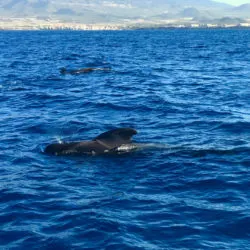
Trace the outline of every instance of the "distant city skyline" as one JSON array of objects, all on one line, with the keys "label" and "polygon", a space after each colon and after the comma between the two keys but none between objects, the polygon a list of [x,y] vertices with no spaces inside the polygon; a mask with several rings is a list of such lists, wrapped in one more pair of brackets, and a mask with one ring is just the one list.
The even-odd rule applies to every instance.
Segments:
[{"label": "distant city skyline", "polygon": [[240,5],[248,3],[250,4],[250,0],[215,0],[213,1],[220,2],[221,2],[237,6]]}]

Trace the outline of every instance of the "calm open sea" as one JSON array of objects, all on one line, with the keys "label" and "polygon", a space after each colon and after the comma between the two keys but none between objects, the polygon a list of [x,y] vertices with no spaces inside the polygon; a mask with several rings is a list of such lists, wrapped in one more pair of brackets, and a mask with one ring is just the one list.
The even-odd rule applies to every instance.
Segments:
[{"label": "calm open sea", "polygon": [[[250,30],[231,29],[203,30],[165,30],[78,32],[60,31],[26,32],[0,32],[0,223],[0,249],[169,249],[250,249]],[[132,127],[139,131],[134,138],[135,142],[152,143],[154,147],[122,155],[82,157],[49,156],[43,153],[44,146],[60,140],[70,141],[91,139],[103,132],[117,127]],[[71,70],[86,67],[112,67],[111,71],[100,71],[79,75],[60,75],[61,66]]]}]

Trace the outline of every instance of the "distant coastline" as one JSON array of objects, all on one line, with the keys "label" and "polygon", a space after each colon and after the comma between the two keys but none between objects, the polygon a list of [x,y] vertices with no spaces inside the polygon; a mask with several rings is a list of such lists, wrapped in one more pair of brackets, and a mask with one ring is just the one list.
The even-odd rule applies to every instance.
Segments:
[{"label": "distant coastline", "polygon": [[[183,28],[193,28],[191,29],[200,28],[210,29],[213,28],[250,28],[250,20],[246,20],[242,23],[238,22],[233,22],[233,19],[229,19],[228,22],[226,21],[218,23],[215,22],[199,23],[187,18],[178,20],[164,20],[161,22],[149,22],[142,20],[135,20],[134,22],[120,23],[98,23],[94,24],[88,23],[88,24],[72,22],[68,22],[52,19],[23,18],[0,18],[0,30],[80,30],[117,30],[127,30],[150,29],[167,29],[176,28],[174,29]],[[232,20],[232,22],[229,21]]]},{"label": "distant coastline", "polygon": [[191,30],[200,29],[208,29],[206,30],[213,29],[243,29],[247,30],[250,29],[250,27],[240,26],[226,26],[228,27],[223,26],[209,27],[204,26],[194,27],[185,26],[181,27],[171,26],[166,27],[166,26],[153,27],[153,26],[138,27],[134,26],[136,27],[126,27],[120,28],[116,27],[112,28],[107,27],[101,28],[97,28],[93,27],[93,28],[82,29],[68,28],[70,27],[60,28],[53,28],[51,27],[38,29],[34,28],[24,28],[20,29],[10,28],[0,28],[0,32],[3,31],[121,31],[132,30],[130,31],[137,30],[159,30],[184,29],[193,29]]}]

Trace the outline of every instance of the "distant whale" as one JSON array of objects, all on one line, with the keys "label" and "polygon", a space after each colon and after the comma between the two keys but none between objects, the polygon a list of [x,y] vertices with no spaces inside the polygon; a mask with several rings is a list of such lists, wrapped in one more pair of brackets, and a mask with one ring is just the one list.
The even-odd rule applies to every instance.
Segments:
[{"label": "distant whale", "polygon": [[60,73],[63,74],[69,74],[74,75],[88,73],[95,71],[109,71],[112,69],[110,68],[91,68],[93,67],[88,68],[84,68],[72,70],[67,70],[67,69],[63,67],[64,68],[60,68]]},{"label": "distant whale", "polygon": [[55,155],[97,155],[109,153],[118,153],[122,151],[131,150],[137,147],[132,144],[131,139],[133,135],[137,134],[137,130],[130,128],[117,128],[101,134],[92,140],[90,141],[62,143],[51,144],[46,147],[44,151],[45,153]]}]

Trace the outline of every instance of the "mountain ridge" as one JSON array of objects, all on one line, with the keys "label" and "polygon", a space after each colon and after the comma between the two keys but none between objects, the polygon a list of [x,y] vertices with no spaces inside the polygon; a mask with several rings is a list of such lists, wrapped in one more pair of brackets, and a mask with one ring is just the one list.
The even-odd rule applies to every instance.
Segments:
[{"label": "mountain ridge", "polygon": [[161,24],[173,22],[183,23],[190,22],[197,22],[201,24],[205,22],[209,22],[214,23],[215,20],[220,20],[226,17],[229,22],[231,17],[233,25],[241,20],[243,22],[250,18],[250,4],[246,4],[238,6],[234,6],[227,4],[210,0],[153,0],[146,0],[144,1],[138,0],[72,0],[68,1],[64,0],[6,0],[0,4],[0,14],[2,18],[31,18],[47,20],[57,20],[61,22],[66,22],[88,24],[98,24],[103,23],[112,24],[122,24],[135,23],[137,19],[141,22]]}]

